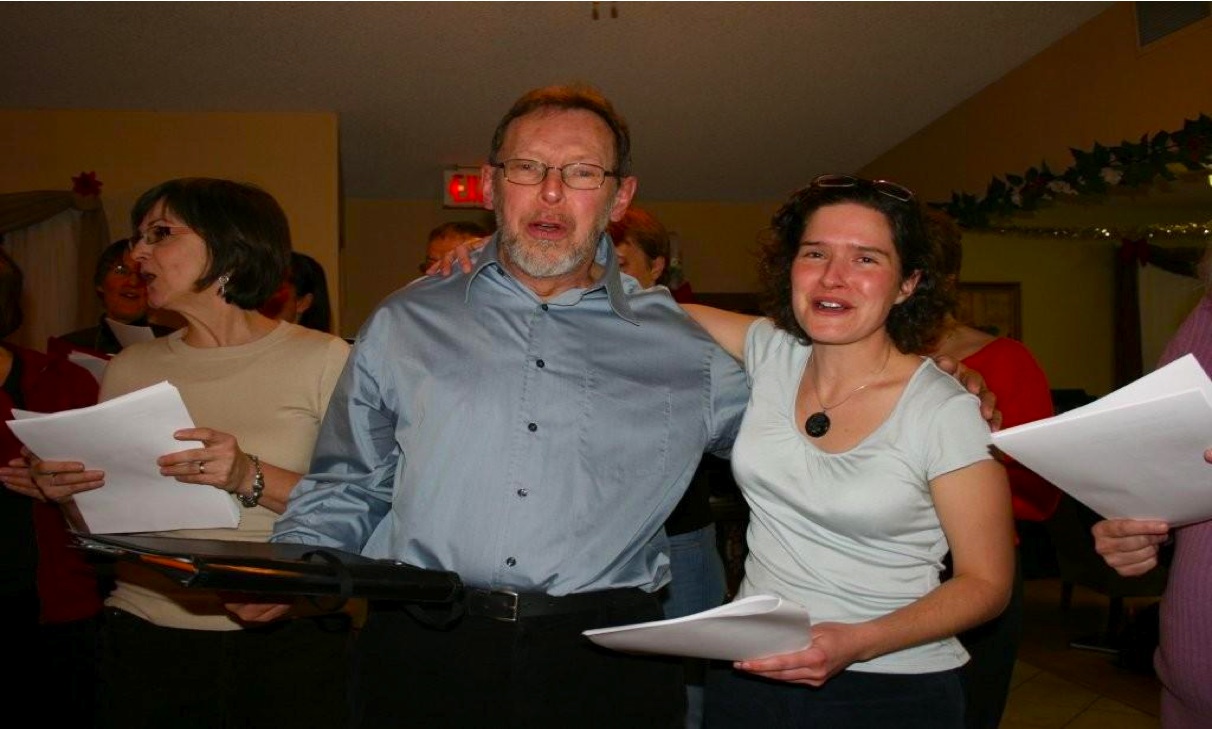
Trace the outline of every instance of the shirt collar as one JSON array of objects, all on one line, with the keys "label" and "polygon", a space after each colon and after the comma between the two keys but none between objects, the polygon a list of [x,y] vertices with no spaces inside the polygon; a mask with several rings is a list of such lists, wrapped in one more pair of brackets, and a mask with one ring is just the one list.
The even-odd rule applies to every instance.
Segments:
[{"label": "shirt collar", "polygon": [[[603,266],[602,278],[583,291],[588,292],[604,287],[611,308],[617,316],[633,324],[639,324],[638,320],[628,302],[621,279],[618,261],[613,242],[607,233],[603,232],[600,236],[595,254],[595,262]],[[493,267],[506,277],[513,278],[499,261],[499,232],[494,234],[480,252],[468,280],[465,292],[465,301],[469,300],[471,287],[486,268]]]}]

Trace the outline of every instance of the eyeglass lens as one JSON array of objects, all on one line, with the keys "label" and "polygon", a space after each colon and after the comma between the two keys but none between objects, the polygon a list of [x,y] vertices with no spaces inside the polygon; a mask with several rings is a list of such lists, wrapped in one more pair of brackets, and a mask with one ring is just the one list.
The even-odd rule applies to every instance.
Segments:
[{"label": "eyeglass lens", "polygon": [[574,189],[598,189],[603,185],[606,177],[612,174],[600,166],[589,163],[573,163],[556,168],[534,160],[518,159],[510,159],[498,164],[504,171],[506,180],[517,184],[528,185],[541,184],[550,170],[555,169],[559,171],[563,183]]}]

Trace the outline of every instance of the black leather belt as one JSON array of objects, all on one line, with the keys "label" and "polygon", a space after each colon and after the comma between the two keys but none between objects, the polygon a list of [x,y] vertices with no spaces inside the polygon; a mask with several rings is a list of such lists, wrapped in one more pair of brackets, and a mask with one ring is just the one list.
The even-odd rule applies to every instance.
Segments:
[{"label": "black leather belt", "polygon": [[521,593],[505,589],[490,590],[471,588],[465,588],[464,604],[466,615],[486,617],[507,622],[515,622],[520,619],[592,611],[606,607],[633,604],[652,599],[652,595],[638,588],[625,588],[573,594],[562,596],[553,596],[542,593]]}]

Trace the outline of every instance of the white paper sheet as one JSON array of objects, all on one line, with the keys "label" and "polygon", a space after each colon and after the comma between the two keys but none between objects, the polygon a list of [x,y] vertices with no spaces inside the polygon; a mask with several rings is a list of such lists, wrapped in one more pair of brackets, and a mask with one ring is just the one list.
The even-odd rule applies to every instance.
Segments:
[{"label": "white paper sheet", "polygon": [[176,388],[166,381],[90,407],[44,415],[14,409],[15,420],[7,421],[14,434],[43,460],[83,462],[87,469],[105,471],[105,486],[75,495],[75,502],[90,532],[101,534],[199,528],[237,527],[240,513],[229,494],[207,485],[185,484],[161,475],[155,461],[162,455],[194,447],[197,442],[176,440],[171,436],[177,430],[195,427]]},{"label": "white paper sheet", "polygon": [[68,354],[68,360],[73,363],[78,365],[90,372],[99,383],[103,376],[104,371],[108,363],[107,359],[99,357],[79,351],[73,351]]},{"label": "white paper sheet", "polygon": [[995,445],[1104,517],[1119,518],[1161,519],[1178,526],[1212,518],[1212,466],[1204,461],[1203,452],[1212,445],[1212,382],[1194,357],[1190,354],[1088,405],[1051,418],[1019,426],[992,434]]},{"label": "white paper sheet", "polygon": [[106,322],[123,348],[139,342],[152,341],[155,337],[154,330],[149,326],[137,326],[124,323],[106,317]]},{"label": "white paper sheet", "polygon": [[801,650],[811,644],[811,622],[806,608],[774,596],[756,594],[707,611],[680,618],[584,631],[584,635],[597,644],[620,651],[727,660],[754,659]]}]

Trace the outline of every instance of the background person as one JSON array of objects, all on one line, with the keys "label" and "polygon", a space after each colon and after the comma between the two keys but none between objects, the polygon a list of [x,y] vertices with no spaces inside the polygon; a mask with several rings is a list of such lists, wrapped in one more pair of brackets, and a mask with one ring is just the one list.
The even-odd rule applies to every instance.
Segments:
[{"label": "background person", "polygon": [[[982,374],[988,388],[996,394],[1004,428],[1051,417],[1054,413],[1047,377],[1030,351],[1021,342],[1002,336],[995,336],[957,321],[953,295],[940,335],[929,354],[947,356]],[[1022,630],[1023,612],[1023,582],[1021,566],[1017,558],[1014,585],[1009,603],[1001,615],[958,636],[971,657],[961,671],[966,697],[966,726],[970,729],[997,729],[1005,707]],[[1014,519],[1039,523],[1051,517],[1060,502],[1061,492],[1050,483],[1015,460],[1001,456],[1000,460],[1007,469]],[[956,291],[962,264],[962,232],[944,212],[930,209],[925,214],[927,232],[938,249],[941,279],[947,290]]]},{"label": "background person", "polygon": [[[989,454],[990,436],[975,399],[918,352],[934,337],[947,310],[933,251],[911,192],[893,183],[827,174],[796,193],[776,212],[760,264],[770,320],[693,306],[686,307],[727,351],[744,360],[753,393],[732,454],[733,471],[751,509],[745,577],[738,595],[773,594],[806,606],[814,621],[811,645],[802,651],[734,664],[740,672],[712,670],[707,689],[708,726],[963,727],[963,697],[958,670],[967,657],[954,635],[999,614],[1007,602],[1013,570],[1012,529],[1005,473]],[[940,584],[941,562],[949,550],[954,560],[954,577]]]},{"label": "background person", "polygon": [[[18,658],[5,678],[5,694],[32,705],[39,721],[85,729],[94,725],[94,696],[97,685],[97,639],[101,597],[96,573],[78,550],[73,549],[58,506],[41,499],[26,475],[2,478],[8,488],[0,491],[0,629],[8,655]],[[90,406],[97,400],[97,382],[89,373],[60,356],[49,356],[27,348],[0,342],[0,463],[22,462],[21,444],[6,424],[15,408],[45,413]],[[0,340],[12,334],[22,323],[23,274],[15,262],[0,248]],[[49,676],[56,677],[53,685],[44,680]]]},{"label": "background person", "polygon": [[[663,591],[662,604],[666,618],[682,617],[720,606],[726,597],[725,569],[717,546],[714,518],[710,501],[711,492],[707,469],[700,463],[685,493],[663,526],[669,539],[671,580]],[[621,273],[633,276],[645,290],[657,285],[667,286],[669,278],[670,240],[668,232],[658,219],[647,211],[631,206],[619,221],[612,222],[607,229],[614,243]],[[687,662],[687,728],[694,728],[702,725],[703,683],[706,661]]]},{"label": "background person", "polygon": [[288,276],[269,300],[259,308],[262,314],[272,319],[278,319],[330,334],[332,325],[331,307],[325,273],[320,263],[310,256],[292,250]]},{"label": "background person", "polygon": [[[109,363],[101,387],[102,401],[166,380],[178,388],[197,427],[176,432],[183,449],[158,458],[161,473],[182,482],[226,491],[242,507],[238,529],[170,531],[171,536],[264,541],[311,456],[317,430],[349,347],[331,335],[266,318],[256,310],[284,279],[291,248],[286,216],[269,193],[229,180],[194,178],[168,181],[144,193],[132,209],[132,250],[147,280],[150,306],[179,312],[189,324],[174,335],[128,347]],[[184,589],[135,564],[117,564],[117,586],[106,602],[101,662],[103,723],[113,726],[342,726],[345,718],[345,662],[350,627],[345,615],[304,618],[250,629],[231,618],[216,593]],[[104,472],[87,470],[86,463],[35,461],[31,470],[42,494],[63,503],[80,491],[104,487]]]},{"label": "background person", "polygon": [[[1212,520],[1172,529],[1164,521],[1117,519],[1100,521],[1093,528],[1096,549],[1109,565],[1126,577],[1143,574],[1157,567],[1159,547],[1172,538],[1174,549],[1166,590],[1160,604],[1160,636],[1153,664],[1162,683],[1161,720],[1164,729],[1195,729],[1209,726],[1212,721],[1212,551]],[[1158,364],[1159,368],[1189,353],[1193,354],[1205,370],[1212,373],[1212,290],[1211,286],[1167,345]],[[1207,254],[1200,269],[1206,286],[1212,276],[1212,268]],[[1212,449],[1203,454],[1212,463]]]},{"label": "background person", "polygon": [[418,266],[421,274],[426,275],[434,265],[441,262],[448,253],[454,250],[461,244],[480,239],[485,238],[492,233],[489,229],[477,223],[468,221],[451,221],[439,225],[429,232],[425,261]]},{"label": "background person", "polygon": [[104,312],[97,325],[62,335],[57,338],[79,348],[109,355],[117,354],[123,348],[106,319],[110,319],[134,326],[150,326],[157,338],[172,333],[173,328],[149,322],[146,284],[141,275],[139,263],[132,257],[128,241],[124,239],[112,243],[101,253],[94,271],[94,285]]}]

